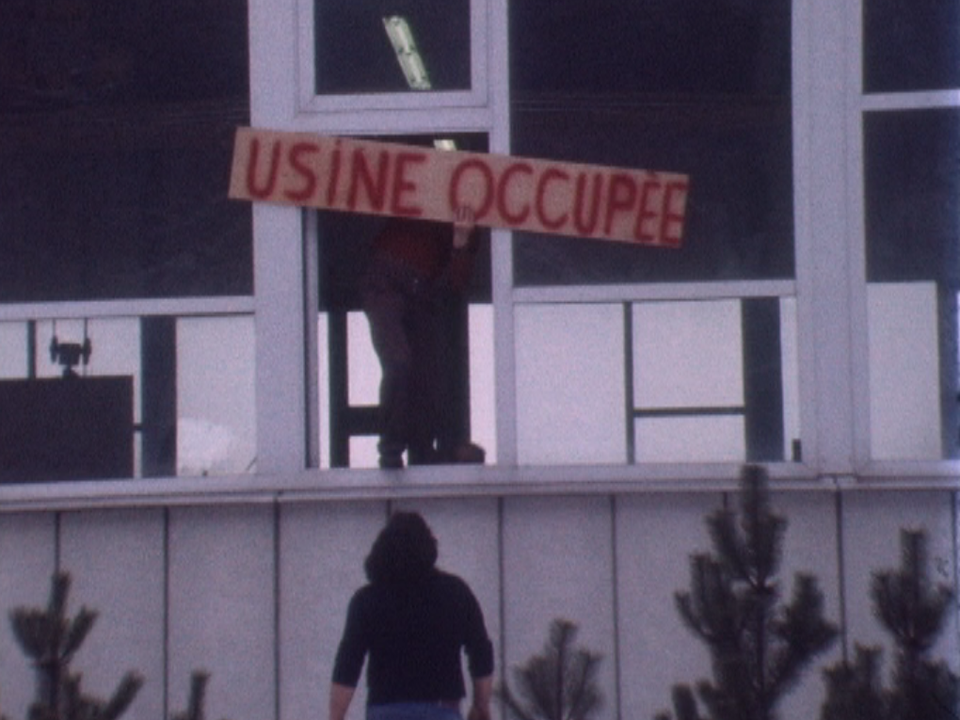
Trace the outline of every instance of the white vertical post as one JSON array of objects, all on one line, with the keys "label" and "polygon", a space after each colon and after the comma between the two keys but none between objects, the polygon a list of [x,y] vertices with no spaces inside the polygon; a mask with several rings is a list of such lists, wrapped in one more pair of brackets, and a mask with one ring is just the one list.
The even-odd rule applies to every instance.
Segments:
[{"label": "white vertical post", "polygon": [[802,396],[802,424],[805,460],[826,474],[848,474],[855,466],[854,426],[857,420],[854,393],[856,367],[853,362],[853,321],[850,310],[855,293],[857,253],[849,209],[850,163],[847,155],[849,84],[848,52],[859,52],[859,45],[846,36],[852,14],[844,4],[827,0],[796,0],[794,8],[795,45],[794,62],[794,138],[798,299]]},{"label": "white vertical post", "polygon": [[[307,342],[304,291],[304,264],[302,212],[295,208],[284,208],[255,203],[253,207],[257,423],[257,468],[260,473],[298,472],[306,466],[310,444],[307,439],[306,407],[308,392],[306,377]],[[298,19],[296,0],[250,0],[250,56],[251,124],[256,127],[281,128],[293,122],[297,112],[297,57]]]},{"label": "white vertical post", "polygon": [[306,401],[307,397],[305,311],[303,284],[304,278],[301,216],[297,210],[263,205],[254,205],[255,306],[257,431],[257,468],[259,473],[295,473],[305,468],[308,454]]},{"label": "white vertical post", "polygon": [[[513,288],[512,235],[503,229],[491,232],[492,294],[494,317],[495,372],[497,455],[499,465],[510,466],[517,464],[516,383]],[[492,152],[509,154],[511,150],[509,99],[509,87],[508,6],[506,0],[489,0],[488,96],[491,110],[490,148]]]}]

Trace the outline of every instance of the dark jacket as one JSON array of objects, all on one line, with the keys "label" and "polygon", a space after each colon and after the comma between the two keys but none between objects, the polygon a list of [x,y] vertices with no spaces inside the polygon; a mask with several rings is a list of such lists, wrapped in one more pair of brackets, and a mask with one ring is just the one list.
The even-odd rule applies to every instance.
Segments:
[{"label": "dark jacket", "polygon": [[479,604],[467,584],[457,576],[435,570],[420,581],[403,585],[369,584],[357,591],[350,602],[344,633],[335,660],[333,682],[355,688],[367,657],[368,704],[375,705],[400,702],[460,701],[466,695],[460,657],[461,649],[466,651],[470,676],[476,678],[492,675],[494,662],[492,644],[488,636]]}]

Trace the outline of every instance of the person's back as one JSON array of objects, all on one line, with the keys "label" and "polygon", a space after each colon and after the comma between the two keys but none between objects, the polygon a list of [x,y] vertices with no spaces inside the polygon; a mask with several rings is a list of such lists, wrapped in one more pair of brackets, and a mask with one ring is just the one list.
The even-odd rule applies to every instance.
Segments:
[{"label": "person's back", "polygon": [[367,664],[367,720],[459,720],[460,701],[467,695],[461,664],[461,651],[465,649],[473,688],[473,700],[467,720],[489,720],[494,666],[493,647],[486,630],[480,605],[469,586],[459,577],[436,569],[437,543],[425,521],[417,513],[396,512],[378,536],[364,564],[369,583],[355,592],[349,604],[344,631],[336,654],[330,694],[330,720],[344,720],[366,660]]},{"label": "person's back", "polygon": [[[358,591],[351,603],[348,624],[357,628],[362,637],[358,647],[365,647],[369,656],[368,679],[370,705],[399,702],[458,702],[466,693],[460,662],[461,649],[466,649],[472,671],[479,667],[482,673],[493,658],[479,606],[466,584],[458,577],[437,570],[420,581],[405,585],[370,584]],[[353,671],[340,680],[350,680],[357,670],[356,658],[348,659],[349,643],[343,657],[344,671],[348,668]]]}]

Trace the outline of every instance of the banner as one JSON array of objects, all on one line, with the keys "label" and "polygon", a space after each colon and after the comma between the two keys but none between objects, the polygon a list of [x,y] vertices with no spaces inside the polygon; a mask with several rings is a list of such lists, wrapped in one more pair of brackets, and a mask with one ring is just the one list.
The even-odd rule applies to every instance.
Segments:
[{"label": "banner", "polygon": [[689,181],[685,174],[529,159],[500,155],[439,150],[415,146],[318,135],[239,128],[236,135],[229,194],[231,198],[371,214],[452,221],[458,206],[472,207],[478,225],[677,248],[682,242]]}]

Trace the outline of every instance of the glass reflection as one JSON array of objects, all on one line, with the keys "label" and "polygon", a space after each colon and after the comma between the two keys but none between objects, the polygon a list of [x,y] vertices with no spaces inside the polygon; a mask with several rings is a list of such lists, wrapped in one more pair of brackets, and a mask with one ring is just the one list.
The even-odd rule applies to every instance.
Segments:
[{"label": "glass reflection", "polygon": [[[252,316],[236,316],[67,319],[0,323],[0,415],[19,419],[0,428],[0,436],[18,425],[28,428],[19,440],[16,463],[0,463],[0,482],[242,474],[255,470],[254,349]],[[122,465],[112,462],[119,455]]]},{"label": "glass reflection", "polygon": [[466,90],[471,88],[470,47],[470,0],[315,0],[315,92],[320,95]]},{"label": "glass reflection", "polygon": [[251,210],[247,204],[229,201],[225,195],[235,127],[249,122],[249,99],[246,2],[239,0],[127,2],[4,0],[0,5],[0,211],[4,262],[0,264],[0,302],[24,302],[249,294],[252,290]]},{"label": "glass reflection", "polygon": [[864,89],[866,93],[897,92],[949,89],[960,87],[960,2],[940,0],[865,0],[863,8],[863,45]]},{"label": "glass reflection", "polygon": [[692,179],[685,241],[681,250],[656,250],[523,233],[515,245],[515,281],[520,285],[578,284],[788,278],[794,276],[790,48],[790,0],[726,0],[667,2],[663,0],[604,0],[599,3],[563,0],[545,6],[534,0],[510,2],[512,152],[518,155],[685,173]]},{"label": "glass reflection", "polygon": [[960,110],[948,109],[872,112],[864,115],[865,202],[870,348],[871,446],[873,457],[887,459],[931,459],[960,457],[960,410],[958,406],[958,292],[960,288]]}]

